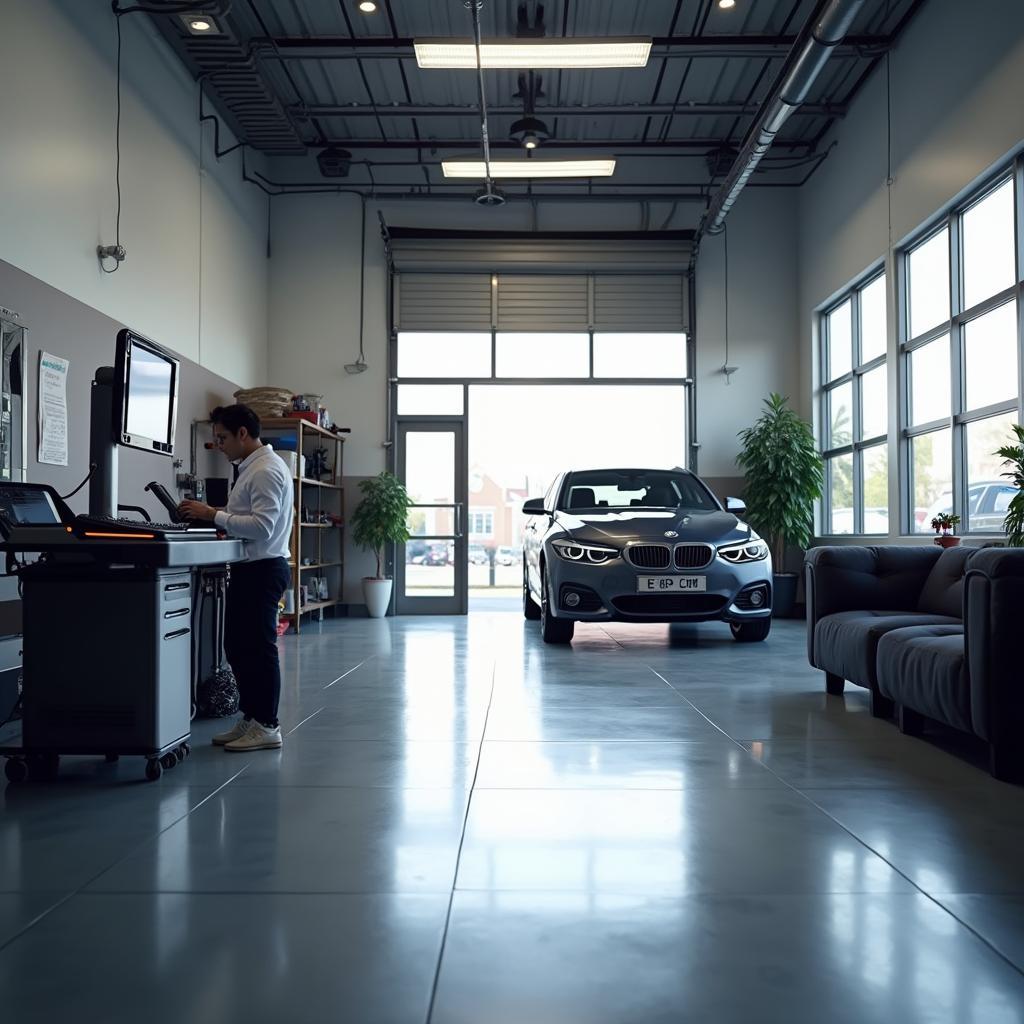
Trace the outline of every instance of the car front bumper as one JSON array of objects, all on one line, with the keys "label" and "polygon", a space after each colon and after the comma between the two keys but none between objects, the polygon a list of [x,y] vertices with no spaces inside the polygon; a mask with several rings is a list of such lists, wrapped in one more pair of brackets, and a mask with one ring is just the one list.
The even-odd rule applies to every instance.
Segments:
[{"label": "car front bumper", "polygon": [[[602,565],[566,561],[550,550],[545,557],[551,589],[549,604],[552,614],[557,618],[579,621],[620,621],[643,622],[704,621],[742,622],[770,617],[772,598],[772,571],[770,558],[761,561],[738,564],[727,563],[716,556],[709,565],[701,569],[683,571],[639,569],[619,558]],[[705,577],[706,590],[698,592],[638,593],[637,579],[643,577],[671,575]],[[764,603],[754,606],[748,596],[755,591],[761,591]],[[569,593],[579,593],[580,603],[572,608],[565,599]]]}]

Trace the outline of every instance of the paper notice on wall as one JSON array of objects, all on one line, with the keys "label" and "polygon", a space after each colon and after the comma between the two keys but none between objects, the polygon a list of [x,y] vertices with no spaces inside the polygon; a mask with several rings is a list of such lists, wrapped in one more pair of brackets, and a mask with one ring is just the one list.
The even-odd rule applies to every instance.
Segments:
[{"label": "paper notice on wall", "polygon": [[63,466],[68,466],[67,409],[67,381],[69,360],[44,352],[40,352],[38,391],[38,463]]}]

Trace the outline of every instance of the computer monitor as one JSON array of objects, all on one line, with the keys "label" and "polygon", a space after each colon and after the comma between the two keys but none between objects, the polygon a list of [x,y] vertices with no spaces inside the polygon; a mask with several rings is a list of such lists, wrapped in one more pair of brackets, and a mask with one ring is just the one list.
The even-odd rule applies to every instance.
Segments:
[{"label": "computer monitor", "polygon": [[178,382],[180,367],[178,359],[155,343],[124,328],[118,333],[115,366],[113,418],[116,444],[173,456],[176,419]]},{"label": "computer monitor", "polygon": [[42,525],[59,525],[62,521],[62,512],[66,512],[66,507],[51,485],[0,482],[0,516],[13,526]]}]

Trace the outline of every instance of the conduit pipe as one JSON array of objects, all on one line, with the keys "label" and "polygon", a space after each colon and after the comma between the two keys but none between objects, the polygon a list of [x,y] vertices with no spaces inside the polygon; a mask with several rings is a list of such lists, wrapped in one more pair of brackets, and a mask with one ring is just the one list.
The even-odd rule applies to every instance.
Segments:
[{"label": "conduit pipe", "polygon": [[772,144],[777,134],[793,112],[801,105],[836,47],[842,42],[865,0],[824,0],[810,23],[810,31],[802,33],[788,59],[783,73],[764,103],[723,183],[712,198],[703,222],[703,233],[716,234],[722,231],[727,215],[752,174]]}]

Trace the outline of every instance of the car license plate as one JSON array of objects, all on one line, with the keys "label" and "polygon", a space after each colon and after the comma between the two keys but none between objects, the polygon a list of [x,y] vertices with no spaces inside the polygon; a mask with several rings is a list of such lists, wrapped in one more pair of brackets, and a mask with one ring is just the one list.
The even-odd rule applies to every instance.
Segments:
[{"label": "car license plate", "polygon": [[637,578],[637,593],[678,592],[683,591],[706,592],[706,577],[689,575],[666,575],[664,576],[642,576]]}]

